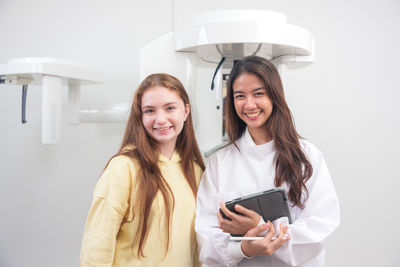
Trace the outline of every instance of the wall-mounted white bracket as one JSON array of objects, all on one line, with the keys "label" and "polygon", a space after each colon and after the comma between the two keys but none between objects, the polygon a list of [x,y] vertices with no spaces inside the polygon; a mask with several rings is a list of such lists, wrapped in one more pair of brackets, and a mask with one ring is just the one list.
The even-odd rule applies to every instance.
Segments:
[{"label": "wall-mounted white bracket", "polygon": [[61,120],[61,87],[66,84],[69,88],[69,107],[70,111],[71,123],[79,123],[78,115],[79,113],[79,94],[81,85],[85,85],[98,84],[102,83],[102,74],[86,65],[62,59],[50,58],[20,58],[8,60],[6,64],[0,64],[0,78],[4,83],[9,84],[37,85],[42,86],[42,144],[54,144],[60,142]]}]

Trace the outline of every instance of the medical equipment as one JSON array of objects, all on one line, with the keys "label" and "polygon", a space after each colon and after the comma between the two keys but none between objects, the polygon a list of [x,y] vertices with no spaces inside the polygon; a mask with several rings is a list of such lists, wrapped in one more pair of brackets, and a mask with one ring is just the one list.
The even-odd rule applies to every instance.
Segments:
[{"label": "medical equipment", "polygon": [[[9,60],[6,64],[0,64],[0,81],[5,84],[23,85],[22,104],[22,123],[26,123],[26,106],[27,90],[29,85],[42,85],[42,144],[55,144],[60,141],[61,107],[61,89],[62,85],[67,85],[69,89],[69,95],[70,101],[69,105],[71,118],[74,118],[78,107],[79,90],[81,85],[97,84],[102,83],[102,74],[94,70],[87,66],[66,60],[50,58],[21,58]],[[77,122],[76,118],[70,121],[72,124]]]},{"label": "medical equipment", "polygon": [[166,34],[142,48],[141,59],[141,79],[154,72],[166,72],[178,77],[188,91],[194,111],[194,118],[196,135],[200,148],[206,157],[227,143],[226,137],[224,137],[223,106],[226,78],[235,61],[250,55],[257,55],[271,60],[276,66],[284,83],[288,67],[295,68],[306,66],[314,61],[314,39],[308,31],[298,26],[287,24],[285,15],[279,12],[260,10],[221,10],[201,13],[183,27],[177,27],[175,32]]},{"label": "medical equipment", "polygon": [[[164,35],[142,47],[139,67],[141,80],[151,73],[162,72],[171,74],[179,78],[187,90],[191,100],[197,138],[202,151],[208,155],[224,143],[223,110],[224,82],[235,61],[249,55],[258,55],[271,60],[277,67],[284,82],[288,67],[303,67],[314,61],[314,40],[311,34],[305,29],[295,25],[287,24],[286,15],[279,12],[260,10],[220,10],[201,13],[182,27],[176,27],[175,31]],[[70,123],[77,125],[82,122],[123,122],[129,109],[129,104],[95,103],[90,107],[83,108],[79,106],[79,93],[82,85],[94,85],[102,83],[103,75],[90,67],[71,61],[49,58],[23,58],[10,60],[5,64],[0,64],[0,83],[23,85],[22,122],[26,122],[25,111],[25,103],[28,85],[41,85],[43,98],[42,109],[42,144],[56,144],[60,139],[61,101],[61,87],[66,84],[69,89],[69,111]]]}]

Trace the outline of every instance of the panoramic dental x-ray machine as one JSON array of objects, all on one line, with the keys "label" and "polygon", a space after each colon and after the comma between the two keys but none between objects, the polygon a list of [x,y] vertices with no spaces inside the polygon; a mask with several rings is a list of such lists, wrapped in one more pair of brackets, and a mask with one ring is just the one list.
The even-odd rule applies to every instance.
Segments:
[{"label": "panoramic dental x-ray machine", "polygon": [[[288,67],[293,68],[306,66],[314,61],[314,38],[306,29],[287,23],[286,15],[279,12],[260,10],[221,10],[202,13],[192,19],[190,23],[162,36],[141,48],[140,69],[141,80],[151,73],[162,72],[171,74],[180,79],[187,90],[191,100],[196,133],[201,150],[207,156],[226,142],[223,121],[223,99],[226,94],[226,81],[235,61],[249,55],[257,55],[271,60],[276,66],[284,83]],[[129,109],[129,104],[105,103],[93,103],[88,106],[80,102],[80,91],[82,86],[94,86],[103,82],[103,75],[89,66],[63,59],[45,58],[17,58],[0,65],[0,83],[7,84],[22,85],[22,101],[21,122],[26,123],[26,98],[29,85],[42,85],[42,144],[57,144],[60,140],[61,108],[61,88],[67,85],[69,94],[69,119],[71,124],[77,125],[88,122],[125,122]]]}]

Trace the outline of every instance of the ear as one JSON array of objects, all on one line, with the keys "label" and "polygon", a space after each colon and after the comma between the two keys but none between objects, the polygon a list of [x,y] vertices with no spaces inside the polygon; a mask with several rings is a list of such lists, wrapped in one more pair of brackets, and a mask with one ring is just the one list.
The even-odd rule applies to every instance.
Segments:
[{"label": "ear", "polygon": [[186,104],[185,109],[185,122],[190,112],[190,104]]}]

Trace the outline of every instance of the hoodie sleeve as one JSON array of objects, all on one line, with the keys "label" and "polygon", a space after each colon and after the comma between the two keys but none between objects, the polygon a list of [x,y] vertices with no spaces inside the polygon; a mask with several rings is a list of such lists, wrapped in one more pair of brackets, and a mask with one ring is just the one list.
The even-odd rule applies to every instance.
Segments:
[{"label": "hoodie sleeve", "polygon": [[121,223],[128,210],[131,195],[132,179],[132,169],[128,159],[123,157],[117,157],[112,159],[98,182],[94,191],[93,201],[91,205],[86,223],[80,256],[81,266],[112,266],[114,255],[117,235],[119,231]]}]

